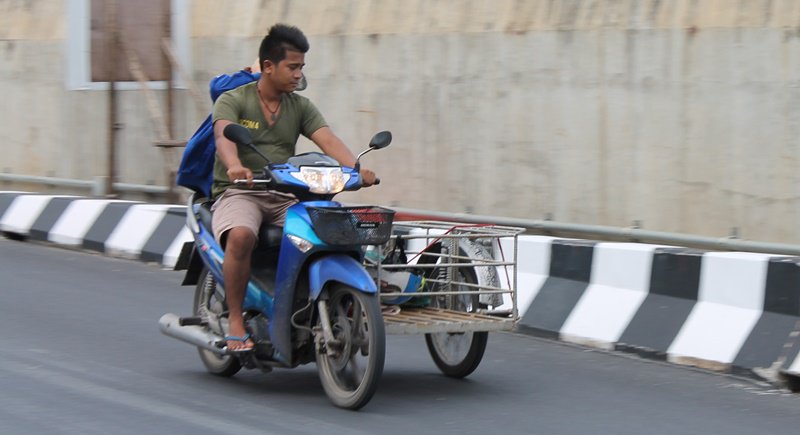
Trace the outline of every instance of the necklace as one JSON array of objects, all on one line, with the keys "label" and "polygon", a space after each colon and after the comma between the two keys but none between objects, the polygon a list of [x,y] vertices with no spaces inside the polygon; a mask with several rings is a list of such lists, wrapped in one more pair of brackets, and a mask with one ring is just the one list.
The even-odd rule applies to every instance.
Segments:
[{"label": "necklace", "polygon": [[260,91],[260,88],[257,87],[257,91],[260,101],[263,103],[267,110],[270,114],[270,118],[272,122],[275,122],[277,118],[277,113],[280,107],[282,100],[280,97],[277,105],[274,111],[270,108],[268,103],[267,102],[263,97]]}]

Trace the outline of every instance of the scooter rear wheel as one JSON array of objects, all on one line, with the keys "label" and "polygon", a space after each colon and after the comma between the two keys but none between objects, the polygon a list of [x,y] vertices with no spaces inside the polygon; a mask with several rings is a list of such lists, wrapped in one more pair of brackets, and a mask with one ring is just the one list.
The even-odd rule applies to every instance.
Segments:
[{"label": "scooter rear wheel", "polygon": [[[213,277],[209,272],[207,268],[204,268],[200,275],[196,289],[194,298],[193,311],[194,315],[203,318],[208,318],[208,313],[218,316],[227,309],[222,293],[217,291],[217,284]],[[198,347],[198,352],[201,360],[206,367],[208,372],[221,377],[230,377],[236,374],[242,367],[239,358],[232,356],[224,356],[218,355],[208,350]],[[214,332],[219,333],[222,331],[215,331]]]},{"label": "scooter rear wheel", "polygon": [[[482,360],[488,341],[488,332],[483,331],[452,333],[446,332],[425,334],[426,345],[433,360],[436,365],[444,375],[454,378],[463,378],[471,374],[479,365]],[[481,305],[479,296],[472,294],[464,294],[453,296],[436,296],[432,292],[431,306],[451,310],[466,312],[476,312]],[[469,267],[459,267],[454,273],[459,274],[457,281],[472,284],[480,284],[475,268]],[[463,249],[459,247],[459,255],[464,257],[469,255]],[[435,276],[439,273],[439,269],[431,269],[430,276]],[[467,291],[471,289],[466,287],[459,290]]]},{"label": "scooter rear wheel", "polygon": [[383,370],[385,358],[385,336],[384,325],[377,296],[363,293],[345,285],[335,285],[323,296],[327,303],[327,311],[334,338],[334,342],[325,342],[319,338],[316,347],[316,360],[322,385],[330,400],[338,407],[356,410],[366,405],[376,391],[379,379]]}]

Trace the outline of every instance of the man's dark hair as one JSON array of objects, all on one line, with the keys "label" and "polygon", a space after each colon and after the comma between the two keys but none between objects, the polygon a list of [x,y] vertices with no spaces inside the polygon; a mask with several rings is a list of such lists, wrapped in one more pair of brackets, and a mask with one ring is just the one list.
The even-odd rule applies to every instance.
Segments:
[{"label": "man's dark hair", "polygon": [[270,60],[273,64],[277,65],[281,60],[285,59],[287,50],[305,53],[310,49],[308,41],[302,31],[296,27],[283,24],[275,24],[270,29],[268,33],[264,38],[261,43],[259,51],[259,61],[263,69],[264,60]]}]

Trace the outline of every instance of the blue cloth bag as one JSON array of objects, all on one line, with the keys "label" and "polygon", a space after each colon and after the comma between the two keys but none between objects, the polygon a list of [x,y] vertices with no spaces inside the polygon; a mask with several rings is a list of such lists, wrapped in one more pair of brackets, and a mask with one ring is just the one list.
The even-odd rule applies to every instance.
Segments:
[{"label": "blue cloth bag", "polygon": [[[216,148],[213,130],[212,116],[209,115],[187,142],[176,177],[176,184],[185,187],[202,194],[206,197],[210,197]],[[259,79],[261,73],[253,73],[243,70],[231,75],[225,74],[216,76],[210,83],[210,94],[213,103],[222,93]]]}]

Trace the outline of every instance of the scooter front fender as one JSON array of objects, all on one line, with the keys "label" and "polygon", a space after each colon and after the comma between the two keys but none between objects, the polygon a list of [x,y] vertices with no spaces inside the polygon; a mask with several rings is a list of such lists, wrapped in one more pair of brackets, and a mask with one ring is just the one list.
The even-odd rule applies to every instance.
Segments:
[{"label": "scooter front fender", "polygon": [[338,282],[346,285],[363,292],[373,294],[377,292],[376,285],[372,278],[360,263],[352,257],[342,254],[331,254],[319,258],[311,262],[309,266],[309,271],[310,299],[316,300],[329,282]]}]

